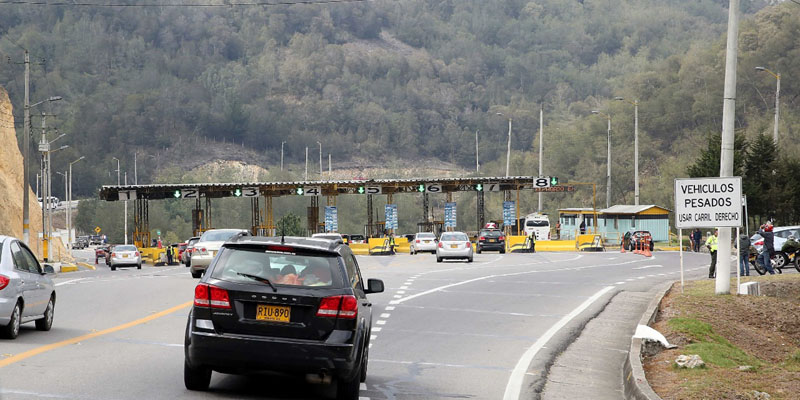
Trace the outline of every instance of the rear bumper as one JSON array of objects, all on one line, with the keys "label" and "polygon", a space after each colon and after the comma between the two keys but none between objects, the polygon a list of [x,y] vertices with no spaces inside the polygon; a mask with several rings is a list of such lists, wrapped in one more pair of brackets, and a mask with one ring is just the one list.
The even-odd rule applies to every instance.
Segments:
[{"label": "rear bumper", "polygon": [[505,247],[505,242],[499,242],[493,243],[485,242],[481,242],[477,245],[479,246],[481,250],[491,250],[489,251],[495,250],[499,251],[504,249]]},{"label": "rear bumper", "polygon": [[110,258],[109,263],[115,265],[138,265],[142,263],[140,258],[139,257],[129,258],[123,258],[114,257]]},{"label": "rear bumper", "polygon": [[415,243],[411,245],[413,247],[415,251],[419,252],[423,251],[428,252],[428,251],[433,252],[435,252],[437,248],[437,244],[435,243],[431,243],[427,244],[425,243],[421,243],[419,244]]},{"label": "rear bumper", "polygon": [[470,258],[472,255],[472,248],[449,249],[441,248],[437,248],[436,255],[441,258]]},{"label": "rear bumper", "polygon": [[279,372],[294,374],[320,373],[324,371],[334,377],[348,379],[353,377],[359,367],[357,348],[354,344],[331,343],[315,341],[271,338],[193,331],[185,346],[185,356],[191,365],[207,367],[225,373]]}]

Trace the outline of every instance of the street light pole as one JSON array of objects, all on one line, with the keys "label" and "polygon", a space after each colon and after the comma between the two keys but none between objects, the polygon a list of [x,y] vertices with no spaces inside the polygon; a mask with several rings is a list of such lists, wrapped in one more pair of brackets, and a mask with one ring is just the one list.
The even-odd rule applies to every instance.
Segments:
[{"label": "street light pole", "polygon": [[84,159],[86,157],[82,156],[74,161],[69,163],[69,167],[68,171],[69,175],[69,188],[68,195],[69,209],[68,228],[69,234],[68,232],[69,238],[68,243],[71,249],[73,241],[74,242],[72,230],[72,169],[72,165]]},{"label": "street light pole", "polygon": [[[124,203],[124,242],[127,246],[128,242],[128,210],[128,200],[125,200]],[[127,172],[126,170],[124,177],[125,175],[125,180],[124,180],[126,187],[127,185]]]},{"label": "street light pole", "polygon": [[117,170],[116,168],[117,176],[117,186],[120,186],[120,161],[118,158],[114,157],[112,157],[112,160],[116,160],[117,162]]},{"label": "street light pole", "polygon": [[281,151],[280,164],[280,168],[282,172],[284,169],[284,144],[287,142],[283,141],[281,143]]},{"label": "street light pole", "polygon": [[308,148],[306,145],[305,150],[305,164],[304,181],[308,181]]},{"label": "street light pole", "polygon": [[30,203],[28,186],[29,176],[29,165],[28,161],[30,157],[30,115],[29,92],[30,66],[29,55],[28,50],[24,50],[24,64],[25,68],[24,77],[24,118],[23,137],[23,159],[24,163],[23,167],[24,171],[23,186],[23,239],[26,244],[30,245],[30,232],[29,228],[30,220],[29,201]]},{"label": "street light pole", "polygon": [[475,135],[475,146],[476,166],[476,173],[479,173],[479,145],[478,136],[479,130],[476,130]]},{"label": "street light pole", "polygon": [[602,112],[594,109],[591,113],[605,116],[607,119],[607,167],[606,186],[607,190],[606,197],[606,208],[610,208],[610,199],[611,177],[611,144],[610,140],[611,124],[611,116]]},{"label": "street light pole", "polygon": [[[540,107],[540,115],[539,154],[539,167],[538,176],[541,177],[543,176],[543,102]],[[540,214],[542,210],[542,205],[543,193],[539,191],[538,196],[538,204],[537,210]]]},{"label": "street light pole", "polygon": [[779,107],[779,99],[780,93],[781,73],[775,73],[764,67],[756,67],[755,69],[759,71],[764,71],[769,73],[776,78],[777,82],[776,86],[775,103],[774,127],[773,138],[774,144],[777,145],[778,143],[778,137],[779,115],[780,114]]},{"label": "street light pole", "polygon": [[[511,144],[512,122],[511,118],[509,116],[508,123],[508,132],[507,151],[507,155],[506,172],[505,176],[508,177],[510,172],[510,158]],[[497,111],[496,115],[503,116],[505,114],[498,112]]]},{"label": "street light pole", "polygon": [[638,127],[639,123],[638,116],[638,100],[636,99],[632,102],[622,97],[615,97],[615,100],[621,101],[625,101],[633,105],[635,114],[634,127],[634,171],[635,175],[634,190],[634,204],[639,206],[639,155],[638,132]]},{"label": "street light pole", "polygon": [[322,162],[322,146],[320,141],[317,141],[317,142],[319,146],[319,168],[320,173],[319,174],[320,180],[322,180],[322,171],[323,167]]}]

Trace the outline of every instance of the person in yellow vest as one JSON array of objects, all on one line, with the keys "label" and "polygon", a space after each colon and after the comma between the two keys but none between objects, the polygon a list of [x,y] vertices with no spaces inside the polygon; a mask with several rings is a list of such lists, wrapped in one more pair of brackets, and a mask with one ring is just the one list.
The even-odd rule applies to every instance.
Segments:
[{"label": "person in yellow vest", "polygon": [[718,244],[718,230],[715,230],[714,235],[709,234],[705,244],[709,250],[711,255],[711,262],[709,272],[709,278],[715,278],[715,273],[717,256]]}]

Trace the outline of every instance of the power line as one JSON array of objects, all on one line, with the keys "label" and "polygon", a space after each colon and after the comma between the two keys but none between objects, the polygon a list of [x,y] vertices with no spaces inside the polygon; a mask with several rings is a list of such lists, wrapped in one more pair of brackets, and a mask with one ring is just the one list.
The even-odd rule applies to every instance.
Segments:
[{"label": "power line", "polygon": [[51,2],[36,0],[0,0],[0,5],[21,5],[79,7],[131,8],[162,7],[181,8],[217,8],[240,7],[265,7],[269,6],[306,5],[330,4],[349,3],[361,3],[375,0],[292,0],[270,2],[245,2],[215,3],[198,3],[194,4],[174,3],[161,4],[159,3],[142,3],[138,4],[110,3],[71,2],[59,1]]}]

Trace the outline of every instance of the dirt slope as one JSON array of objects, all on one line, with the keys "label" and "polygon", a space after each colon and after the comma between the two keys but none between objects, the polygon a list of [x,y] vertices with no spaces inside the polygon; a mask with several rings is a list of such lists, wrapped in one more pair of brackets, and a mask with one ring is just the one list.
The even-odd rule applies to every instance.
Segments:
[{"label": "dirt slope", "polygon": [[[19,238],[23,238],[22,214],[23,194],[22,190],[23,182],[23,160],[15,134],[14,125],[13,109],[7,93],[4,88],[0,87],[0,235],[6,235]],[[41,209],[34,193],[29,187],[31,239],[29,246],[41,259],[42,254],[41,241],[38,237],[41,231],[42,222]],[[58,240],[56,244],[51,259],[61,255],[65,258],[67,253],[64,247]],[[31,160],[31,175],[37,172],[33,169],[38,167],[38,162]],[[34,142],[30,146],[35,147]]]}]

